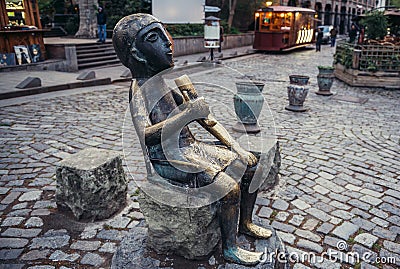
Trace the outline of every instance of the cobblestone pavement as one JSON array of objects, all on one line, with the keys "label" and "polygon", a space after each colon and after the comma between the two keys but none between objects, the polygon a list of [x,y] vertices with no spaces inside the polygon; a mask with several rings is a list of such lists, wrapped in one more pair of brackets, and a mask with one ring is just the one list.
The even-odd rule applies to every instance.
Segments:
[{"label": "cobblestone pavement", "polygon": [[[272,225],[286,243],[290,253],[312,252],[325,258],[322,262],[295,263],[294,268],[400,268],[400,262],[400,144],[400,92],[350,87],[336,80],[332,89],[337,95],[329,97],[315,95],[317,66],[332,64],[333,49],[323,46],[321,54],[309,49],[288,54],[259,54],[229,61],[226,65],[267,83],[263,93],[271,111],[261,122],[266,125],[274,121],[281,148],[282,161],[280,189],[272,195],[260,193],[255,210],[258,218]],[[107,221],[90,223],[75,222],[68,212],[60,212],[55,202],[55,164],[67,155],[88,147],[122,150],[121,138],[127,99],[128,85],[110,86],[106,90],[56,97],[3,107],[0,111],[1,152],[0,169],[0,268],[64,268],[108,268],[116,248],[131,227],[144,224],[135,196],[138,192],[132,179],[129,190],[131,202],[121,213]],[[288,74],[310,75],[310,91],[305,104],[311,109],[304,113],[293,113],[284,109],[287,103]],[[194,80],[210,81],[210,76],[219,85],[228,78],[238,78],[226,69],[192,74]],[[377,257],[395,257],[395,262],[391,264],[368,263],[345,257],[348,250],[363,254],[369,251],[371,261]],[[142,161],[139,153],[130,155],[129,167],[135,178],[144,177]],[[211,108],[228,126],[234,124],[228,120],[234,118],[231,111],[220,106]],[[338,96],[350,96],[369,99],[364,104],[338,100]],[[218,98],[218,90],[205,86],[205,91],[216,96],[206,100]],[[337,261],[329,261],[327,252],[336,257]],[[232,95],[227,99],[221,98],[219,102],[232,102]],[[206,264],[205,268],[225,268]],[[338,241],[341,251],[337,253]]]}]

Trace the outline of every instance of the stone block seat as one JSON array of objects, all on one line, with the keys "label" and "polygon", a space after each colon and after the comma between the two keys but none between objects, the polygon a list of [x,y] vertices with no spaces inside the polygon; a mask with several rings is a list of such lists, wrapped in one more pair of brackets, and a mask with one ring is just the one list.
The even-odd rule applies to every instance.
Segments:
[{"label": "stone block seat", "polygon": [[127,195],[127,180],[122,165],[122,160],[119,152],[108,150],[93,148],[87,148],[62,160],[57,166],[56,171],[57,186],[56,193],[56,201],[58,206],[69,208],[72,212],[76,219],[100,220],[108,218],[125,206]]},{"label": "stone block seat", "polygon": [[[167,182],[162,178],[158,176],[152,176],[147,183],[141,184],[141,189],[138,199],[141,211],[144,215],[148,229],[148,235],[147,244],[159,254],[176,254],[189,259],[196,259],[204,257],[214,251],[221,238],[220,228],[217,216],[217,202],[210,201],[210,197],[204,196],[203,197],[194,195],[187,188],[187,193],[183,193],[182,189]],[[196,205],[205,205],[198,207]]]}]

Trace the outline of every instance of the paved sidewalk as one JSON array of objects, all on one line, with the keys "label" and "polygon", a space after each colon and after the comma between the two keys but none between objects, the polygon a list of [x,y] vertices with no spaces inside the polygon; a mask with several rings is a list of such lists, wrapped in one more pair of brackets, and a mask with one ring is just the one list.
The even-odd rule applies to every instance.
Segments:
[{"label": "paved sidewalk", "polygon": [[[280,141],[282,161],[280,176],[282,185],[275,194],[259,193],[255,210],[255,221],[273,225],[293,256],[307,253],[318,256],[318,261],[300,261],[294,265],[294,269],[338,269],[345,268],[394,269],[400,267],[400,92],[369,88],[354,88],[335,80],[332,90],[336,95],[329,97],[317,96],[317,65],[331,65],[334,49],[322,45],[322,51],[302,50],[284,54],[257,54],[225,61],[225,67],[201,71],[189,70],[191,79],[199,84],[199,90],[209,103],[214,114],[229,131],[236,120],[230,90],[235,91],[234,83],[243,74],[250,75],[266,83],[263,93],[266,101],[260,123],[264,127],[272,127]],[[146,175],[138,143],[122,146],[122,135],[130,134],[131,124],[123,124],[127,110],[128,82],[109,85],[42,94],[0,101],[0,268],[58,269],[79,268],[109,268],[112,256],[123,238],[132,228],[145,226],[136,197],[137,193],[135,182]],[[103,222],[85,223],[75,221],[57,207],[55,200],[55,164],[66,156],[88,147],[131,151],[124,168],[129,178],[129,205],[116,216]],[[288,78],[290,74],[310,75],[309,92],[305,104],[310,111],[302,113],[286,112]],[[199,268],[225,268],[220,256],[214,255],[209,259],[199,262]],[[174,268],[178,264],[174,258],[169,257],[160,262],[159,268]],[[371,261],[348,259],[350,250]],[[365,103],[353,102],[358,98],[369,100]],[[383,263],[378,258],[394,258]],[[242,235],[239,240],[247,240]]]},{"label": "paved sidewalk", "polygon": [[[123,80],[121,76],[126,69],[122,64],[114,65],[82,70],[75,72],[41,71],[20,71],[0,73],[0,95],[4,98],[9,98],[9,95],[15,94],[12,97],[19,95],[24,96],[32,94],[32,90],[28,89],[19,89],[14,86],[16,86],[27,77],[37,77],[41,79],[42,83],[42,89],[36,89],[35,87],[34,93],[40,93],[52,91],[64,90],[70,87],[75,88],[93,86],[93,82],[99,85],[109,84],[113,82]],[[199,53],[196,54],[175,57],[175,64],[178,68],[183,66],[196,64],[198,59],[202,57],[208,57],[210,53]],[[230,54],[236,54],[240,55],[247,54],[247,51],[251,50],[251,46],[244,47],[224,50],[223,54],[225,58],[234,57]],[[82,72],[95,71],[97,82],[77,80],[77,78]],[[94,42],[93,40],[83,39],[65,39],[64,42]],[[50,42],[58,43],[62,42],[63,38],[52,38]],[[74,85],[79,83],[83,85]],[[110,78],[110,80],[105,79]]]}]

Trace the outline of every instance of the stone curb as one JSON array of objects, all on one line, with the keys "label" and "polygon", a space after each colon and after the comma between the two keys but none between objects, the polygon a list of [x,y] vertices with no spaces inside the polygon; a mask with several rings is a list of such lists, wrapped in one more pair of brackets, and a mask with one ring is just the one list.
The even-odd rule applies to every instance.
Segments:
[{"label": "stone curb", "polygon": [[0,95],[0,100],[8,99],[12,98],[25,96],[38,94],[65,90],[86,87],[104,85],[111,84],[111,78],[98,78],[100,79],[95,79],[91,80],[75,82],[56,85],[48,86],[36,87],[18,91],[8,92],[1,94]]}]

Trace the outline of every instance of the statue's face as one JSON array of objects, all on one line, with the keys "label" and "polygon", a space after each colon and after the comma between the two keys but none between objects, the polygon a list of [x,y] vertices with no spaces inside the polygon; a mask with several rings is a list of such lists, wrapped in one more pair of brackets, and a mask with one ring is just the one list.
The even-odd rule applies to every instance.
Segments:
[{"label": "statue's face", "polygon": [[159,23],[154,23],[147,26],[140,31],[137,36],[135,45],[137,49],[143,56],[147,61],[148,64],[153,71],[159,72],[173,66],[172,43],[166,31],[163,26]]}]

